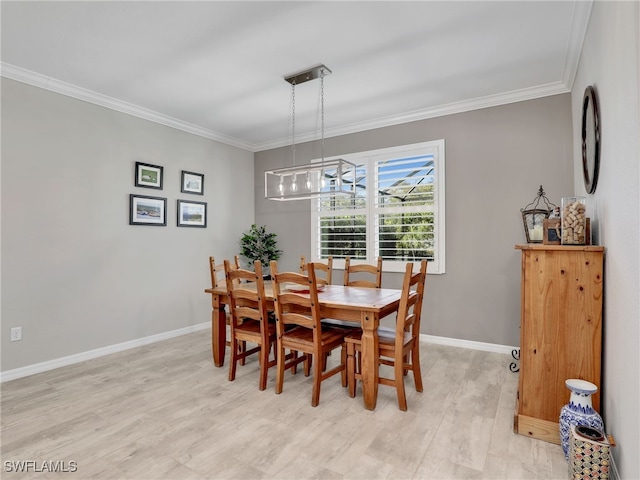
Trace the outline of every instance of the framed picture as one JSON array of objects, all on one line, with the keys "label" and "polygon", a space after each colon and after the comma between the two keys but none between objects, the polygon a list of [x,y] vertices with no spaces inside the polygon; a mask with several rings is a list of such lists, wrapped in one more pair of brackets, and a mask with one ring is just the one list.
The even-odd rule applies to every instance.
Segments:
[{"label": "framed picture", "polygon": [[130,194],[129,225],[166,226],[166,211],[167,199],[165,198]]},{"label": "framed picture", "polygon": [[197,173],[185,171],[183,169],[181,177],[181,193],[189,193],[203,195],[204,181],[204,175]]},{"label": "framed picture", "polygon": [[207,203],[203,202],[196,202],[181,200],[177,200],[177,226],[182,227],[195,227],[206,228],[207,224]]},{"label": "framed picture", "polygon": [[163,167],[139,162],[135,162],[135,187],[141,187],[158,189],[163,190]]},{"label": "framed picture", "polygon": [[560,218],[555,218],[553,219],[543,219],[543,244],[548,245],[561,245],[561,241]]}]

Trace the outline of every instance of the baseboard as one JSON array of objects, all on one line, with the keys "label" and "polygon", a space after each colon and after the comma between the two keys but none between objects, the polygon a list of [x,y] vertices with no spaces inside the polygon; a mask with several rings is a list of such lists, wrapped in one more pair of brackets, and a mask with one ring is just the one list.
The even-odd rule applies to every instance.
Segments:
[{"label": "baseboard", "polygon": [[206,329],[211,327],[210,321],[199,324],[179,329],[149,336],[80,353],[7,371],[0,373],[0,383],[55,369],[61,367],[100,357],[114,353],[161,341]]},{"label": "baseboard", "polygon": [[442,337],[423,334],[420,334],[420,338],[423,342],[449,346],[470,349],[511,355],[513,350],[518,350],[519,347],[472,341],[447,337]]},{"label": "baseboard", "polygon": [[[196,325],[154,335],[80,353],[3,372],[0,372],[0,383],[24,377],[107,355],[187,334],[210,328],[210,321]],[[499,353],[510,354],[515,347],[443,337],[421,334],[420,337],[423,342],[462,348]]]}]

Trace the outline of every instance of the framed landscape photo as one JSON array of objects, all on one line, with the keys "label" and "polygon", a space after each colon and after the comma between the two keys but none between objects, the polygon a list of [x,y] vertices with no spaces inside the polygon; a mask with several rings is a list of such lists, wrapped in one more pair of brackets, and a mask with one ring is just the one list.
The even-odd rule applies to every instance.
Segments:
[{"label": "framed landscape photo", "polygon": [[163,190],[163,167],[139,162],[135,162],[135,187],[153,188]]},{"label": "framed landscape photo", "polygon": [[166,212],[167,198],[147,196],[130,194],[129,223],[131,225],[166,226]]},{"label": "framed landscape photo", "polygon": [[189,193],[203,195],[204,191],[204,175],[197,173],[185,171],[183,169],[181,177],[181,193]]},{"label": "framed landscape photo", "polygon": [[207,224],[207,202],[196,202],[181,200],[177,200],[177,226],[182,227],[195,227],[206,228]]}]

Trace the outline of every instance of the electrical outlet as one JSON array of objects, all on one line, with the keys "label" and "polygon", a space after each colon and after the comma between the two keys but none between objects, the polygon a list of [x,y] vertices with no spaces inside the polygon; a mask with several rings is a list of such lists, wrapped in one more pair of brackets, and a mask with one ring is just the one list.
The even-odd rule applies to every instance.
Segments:
[{"label": "electrical outlet", "polygon": [[22,338],[22,331],[21,327],[12,327],[11,330],[11,340],[12,342],[16,341],[20,341]]}]

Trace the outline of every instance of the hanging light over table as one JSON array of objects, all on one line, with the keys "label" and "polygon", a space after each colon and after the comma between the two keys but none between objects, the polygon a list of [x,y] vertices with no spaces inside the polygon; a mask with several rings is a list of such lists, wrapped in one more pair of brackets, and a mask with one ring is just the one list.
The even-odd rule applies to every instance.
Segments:
[{"label": "hanging light over table", "polygon": [[[355,165],[342,159],[324,160],[324,77],[332,72],[322,64],[312,69],[284,78],[292,87],[292,148],[293,166],[265,171],[265,199],[284,201],[304,199],[308,199],[324,195],[344,195],[355,196],[355,179],[356,169]],[[320,77],[321,87],[321,160],[310,164],[296,165],[295,150],[295,91],[296,85]]]}]

